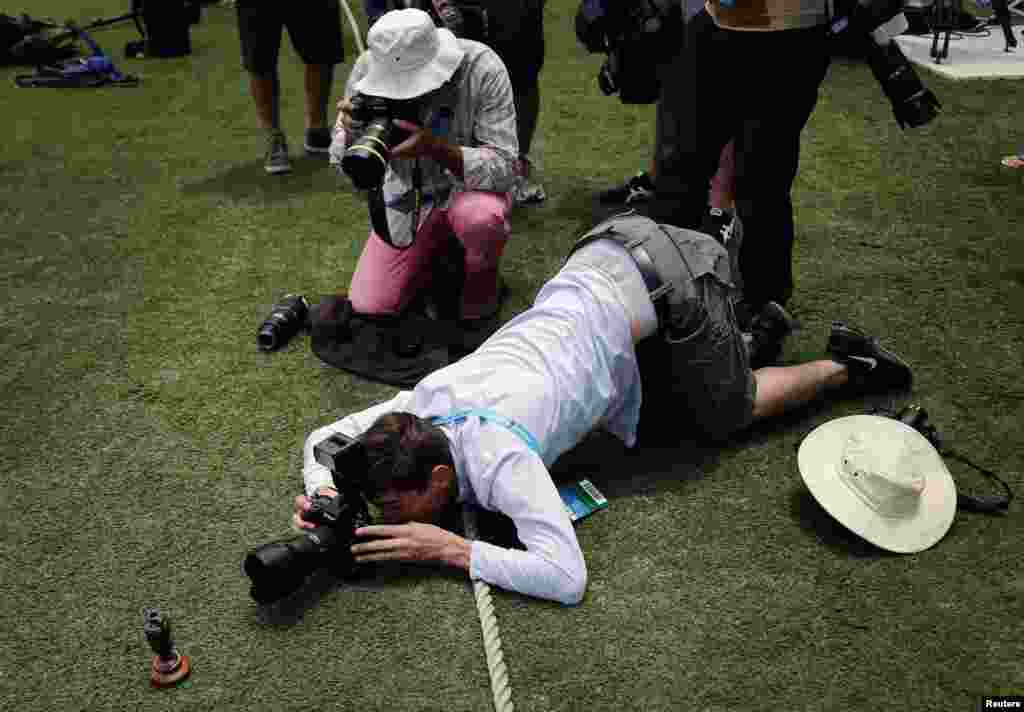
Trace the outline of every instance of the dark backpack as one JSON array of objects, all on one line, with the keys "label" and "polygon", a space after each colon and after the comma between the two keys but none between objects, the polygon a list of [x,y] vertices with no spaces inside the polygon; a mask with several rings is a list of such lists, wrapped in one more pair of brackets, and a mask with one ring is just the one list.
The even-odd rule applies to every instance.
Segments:
[{"label": "dark backpack", "polygon": [[682,46],[684,22],[680,0],[581,0],[576,17],[575,27],[578,40],[590,52],[607,54],[608,58],[602,69],[600,82],[605,93],[618,93],[621,101],[628,104],[644,104],[656,101],[660,93],[659,67],[673,57]]}]

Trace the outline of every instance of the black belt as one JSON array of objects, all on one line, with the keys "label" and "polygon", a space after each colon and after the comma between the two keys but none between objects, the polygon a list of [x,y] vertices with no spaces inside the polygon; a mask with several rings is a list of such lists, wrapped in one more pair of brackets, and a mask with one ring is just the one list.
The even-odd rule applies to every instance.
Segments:
[{"label": "black belt", "polygon": [[673,286],[663,280],[658,273],[653,261],[644,246],[645,238],[638,238],[625,242],[619,242],[629,254],[638,268],[648,292],[658,318],[659,330],[667,323],[668,308],[667,294],[673,290]]}]

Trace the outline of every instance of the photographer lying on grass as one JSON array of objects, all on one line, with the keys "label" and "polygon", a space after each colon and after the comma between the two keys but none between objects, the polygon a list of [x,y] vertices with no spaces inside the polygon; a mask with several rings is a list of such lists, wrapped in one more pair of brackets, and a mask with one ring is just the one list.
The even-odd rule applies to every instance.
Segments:
[{"label": "photographer lying on grass", "polygon": [[[793,366],[750,369],[748,347],[731,310],[735,295],[729,252],[711,237],[628,214],[607,220],[578,242],[562,270],[542,287],[532,307],[509,321],[472,354],[424,378],[412,390],[311,433],[305,445],[305,493],[333,494],[331,472],[314,460],[313,445],[335,433],[361,438],[366,448],[371,491],[366,496],[381,509],[382,524],[358,528],[352,551],[358,562],[389,560],[438,563],[466,570],[472,578],[528,595],[575,605],[583,598],[587,569],[572,526],[547,468],[595,427],[607,429],[630,447],[657,434],[679,440],[696,432],[721,441],[757,420],[779,414],[825,393],[856,394],[910,385],[911,372],[902,360],[860,332],[839,322],[833,323],[827,346],[829,358]],[[509,549],[463,538],[436,525],[458,502],[509,515],[526,550]],[[768,305],[754,329],[780,340],[786,333],[778,305]],[[302,518],[310,499],[305,494],[295,499],[294,525],[305,530],[314,526]],[[437,426],[429,421],[468,410],[477,412]]]}]

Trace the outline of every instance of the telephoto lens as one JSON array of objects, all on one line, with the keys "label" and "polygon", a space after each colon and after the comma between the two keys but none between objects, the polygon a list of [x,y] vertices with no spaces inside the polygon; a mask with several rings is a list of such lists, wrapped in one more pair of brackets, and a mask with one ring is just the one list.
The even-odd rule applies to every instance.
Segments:
[{"label": "telephoto lens", "polygon": [[273,602],[297,590],[315,570],[325,568],[337,577],[350,578],[357,574],[358,567],[350,548],[355,539],[355,529],[372,523],[365,498],[353,489],[332,497],[313,495],[310,508],[302,516],[317,526],[289,539],[267,543],[248,552],[243,563],[243,571],[251,580],[250,596],[260,604]]},{"label": "telephoto lens", "polygon": [[308,314],[308,304],[303,296],[288,294],[273,306],[271,311],[259,328],[257,336],[257,346],[262,351],[271,351],[279,348],[286,344],[304,325]]},{"label": "telephoto lens", "polygon": [[354,186],[360,190],[370,190],[382,184],[390,156],[390,145],[392,129],[389,117],[375,119],[367,125],[363,134],[346,150],[341,163],[342,170],[352,181]]},{"label": "telephoto lens", "polygon": [[269,603],[284,597],[301,587],[311,573],[328,562],[330,550],[337,544],[338,537],[330,526],[320,526],[306,534],[283,541],[268,543],[248,553],[243,563],[243,570],[251,580],[250,596],[260,604]]},{"label": "telephoto lens", "polygon": [[891,103],[893,113],[901,129],[906,127],[918,128],[932,121],[938,114],[941,104],[932,92],[924,86],[919,77],[897,44],[893,41],[881,46],[869,40],[868,44],[867,61],[874,75]]},{"label": "telephoto lens", "polygon": [[357,93],[351,97],[353,121],[362,125],[362,133],[346,150],[341,162],[342,171],[352,180],[355,187],[360,190],[372,190],[382,185],[393,148],[410,136],[409,132],[394,125],[393,119],[403,119],[418,125],[421,121],[419,100],[395,100]]}]

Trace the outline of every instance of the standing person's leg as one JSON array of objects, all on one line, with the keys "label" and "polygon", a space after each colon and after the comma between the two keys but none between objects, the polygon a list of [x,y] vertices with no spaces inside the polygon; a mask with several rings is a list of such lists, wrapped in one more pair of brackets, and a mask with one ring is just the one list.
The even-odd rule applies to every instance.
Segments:
[{"label": "standing person's leg", "polygon": [[488,13],[490,38],[488,42],[505,64],[512,84],[517,124],[517,138],[519,146],[519,174],[521,178],[514,192],[515,202],[520,204],[542,202],[546,197],[543,188],[533,180],[535,164],[530,157],[538,121],[540,106],[539,74],[543,68],[545,52],[543,17],[545,0],[531,0],[515,3],[504,0],[491,0],[484,4]]},{"label": "standing person's leg", "polygon": [[305,125],[304,149],[311,154],[326,154],[332,141],[327,121],[327,109],[333,80],[334,66],[344,60],[344,51],[339,0],[310,0],[309,2],[297,3],[287,11],[286,24],[292,44],[304,63]]},{"label": "standing person's leg", "polygon": [[711,180],[718,169],[723,148],[735,133],[739,115],[738,109],[747,99],[734,89],[738,80],[747,69],[742,58],[730,49],[734,42],[733,35],[749,33],[728,32],[717,27],[706,11],[702,10],[687,22],[683,49],[665,69],[666,76],[658,106],[658,132],[656,158],[655,198],[645,210],[657,221],[692,229],[699,229],[707,212]]},{"label": "standing person's leg", "polygon": [[[753,313],[770,300],[785,305],[793,291],[792,255],[794,235],[794,222],[791,189],[798,170],[801,133],[816,105],[819,88],[827,72],[830,54],[825,28],[764,33],[742,33],[747,55],[762,58],[747,86],[746,112],[736,139],[736,208],[743,225],[744,235],[739,260],[744,286],[744,298]],[[777,76],[787,76],[787,82],[778,83]]]},{"label": "standing person's leg", "polygon": [[462,295],[462,318],[475,319],[491,317],[499,308],[502,300],[502,287],[499,277],[499,265],[501,256],[511,232],[508,216],[512,203],[511,195],[481,191],[458,193],[454,196],[448,210],[448,223],[452,231],[463,245],[465,253],[465,278]]},{"label": "standing person's leg", "polygon": [[243,0],[236,5],[243,65],[249,76],[249,83],[256,109],[258,126],[266,133],[264,164],[266,172],[273,174],[287,172],[291,170],[285,138],[280,129],[280,87],[277,67],[283,22],[276,7],[251,0]]},{"label": "standing person's leg", "polygon": [[275,68],[270,74],[262,75],[251,73],[249,79],[250,89],[257,111],[257,119],[259,127],[265,131],[280,130],[280,86],[278,74]]},{"label": "standing person's leg", "polygon": [[709,202],[710,207],[722,210],[734,210],[735,190],[735,142],[731,139],[722,150],[720,155],[718,168],[711,181],[710,197]]},{"label": "standing person's leg", "polygon": [[307,131],[315,129],[327,130],[327,106],[333,81],[334,66],[330,64],[306,64],[304,78],[305,102],[305,127]]}]

